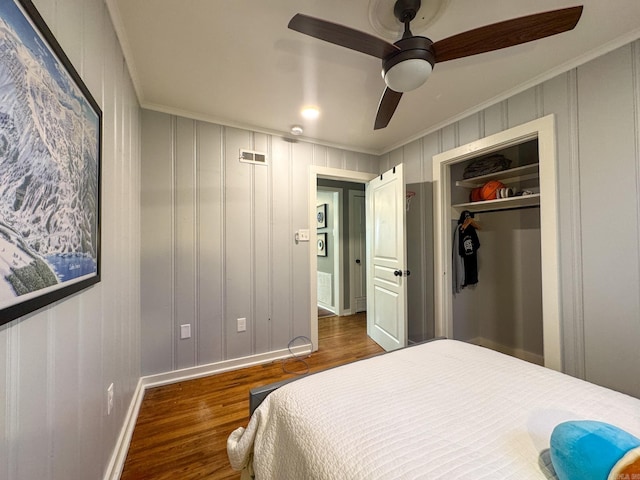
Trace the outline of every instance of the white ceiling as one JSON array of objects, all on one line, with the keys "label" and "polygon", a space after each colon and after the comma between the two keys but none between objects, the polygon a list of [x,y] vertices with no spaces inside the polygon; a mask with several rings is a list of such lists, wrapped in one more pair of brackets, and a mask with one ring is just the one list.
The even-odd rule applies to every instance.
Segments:
[{"label": "white ceiling", "polygon": [[[516,17],[581,4],[585,6],[582,17],[574,31],[503,50],[438,64],[425,85],[404,95],[387,129],[373,131],[373,124],[379,99],[384,88],[379,59],[309,37],[288,29],[287,25],[293,14],[302,13],[338,23],[379,36],[370,20],[370,4],[377,11],[388,9],[391,16],[392,0],[107,0],[142,107],[259,131],[289,136],[289,128],[297,123],[305,128],[304,138],[320,143],[379,154],[412,140],[488,103],[507,96],[640,37],[640,0],[441,0],[443,7],[425,31],[411,30],[436,41],[467,30]],[[314,103],[321,108],[321,118],[312,122],[300,117],[301,106]],[[425,8],[430,0],[422,0]]]}]

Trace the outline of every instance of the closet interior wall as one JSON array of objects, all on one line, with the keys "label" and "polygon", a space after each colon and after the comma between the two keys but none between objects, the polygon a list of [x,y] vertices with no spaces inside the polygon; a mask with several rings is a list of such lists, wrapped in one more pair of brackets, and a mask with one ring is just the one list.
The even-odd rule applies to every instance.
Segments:
[{"label": "closet interior wall", "polygon": [[489,347],[539,364],[543,364],[542,294],[539,207],[523,209],[478,213],[481,229],[478,233],[481,245],[478,254],[478,269],[479,281],[477,285],[465,288],[453,297],[454,338]]},{"label": "closet interior wall", "polygon": [[[490,210],[473,213],[481,229],[477,232],[481,244],[478,254],[478,284],[463,288],[461,292],[453,295],[453,332],[454,338],[485,346],[539,364],[544,364],[543,335],[540,210],[539,206],[495,211]],[[499,152],[512,161],[511,169],[538,162],[537,139]],[[451,196],[453,204],[469,202],[469,189],[456,186],[456,180],[462,178],[464,169],[472,160],[451,165]],[[508,185],[516,191],[529,190],[539,193],[539,180],[534,178]],[[458,216],[452,214],[451,233],[457,226]]]}]

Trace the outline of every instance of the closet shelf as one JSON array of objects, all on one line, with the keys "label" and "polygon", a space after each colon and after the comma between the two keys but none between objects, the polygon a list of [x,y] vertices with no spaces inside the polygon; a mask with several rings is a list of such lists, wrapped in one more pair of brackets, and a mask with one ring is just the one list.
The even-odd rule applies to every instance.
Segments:
[{"label": "closet shelf", "polygon": [[477,212],[501,210],[536,206],[540,206],[540,194],[534,194],[486,201],[476,202],[471,202],[452,205],[452,209],[454,217],[457,217],[463,210],[467,210],[471,212]]},{"label": "closet shelf", "polygon": [[475,188],[480,187],[490,180],[498,180],[506,185],[519,182],[521,181],[539,177],[539,166],[538,163],[527,165],[471,178],[456,181],[456,187]]}]

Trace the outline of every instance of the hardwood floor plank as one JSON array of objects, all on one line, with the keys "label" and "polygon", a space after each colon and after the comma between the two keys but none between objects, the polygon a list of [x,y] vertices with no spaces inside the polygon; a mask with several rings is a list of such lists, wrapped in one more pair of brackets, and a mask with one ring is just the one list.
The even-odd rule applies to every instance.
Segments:
[{"label": "hardwood floor plank", "polygon": [[226,451],[226,440],[230,433],[238,427],[247,425],[249,408],[248,391],[255,387],[297,376],[294,372],[304,372],[308,368],[311,373],[379,354],[384,351],[366,335],[366,314],[358,314],[346,317],[331,317],[319,319],[319,349],[302,362],[297,360],[278,361],[151,389],[146,392],[140,410],[122,475],[121,480],[194,480],[198,479],[215,480],[238,480],[241,474],[232,470],[228,462]]}]

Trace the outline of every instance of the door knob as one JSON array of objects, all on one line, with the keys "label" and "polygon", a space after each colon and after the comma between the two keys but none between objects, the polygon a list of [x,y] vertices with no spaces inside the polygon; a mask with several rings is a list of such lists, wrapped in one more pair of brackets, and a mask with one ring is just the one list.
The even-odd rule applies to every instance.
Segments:
[{"label": "door knob", "polygon": [[360,259],[356,259],[355,262],[356,264],[360,264],[361,262],[361,260]]},{"label": "door knob", "polygon": [[394,276],[400,276],[400,278],[403,274],[402,270],[395,270],[394,272]]}]

